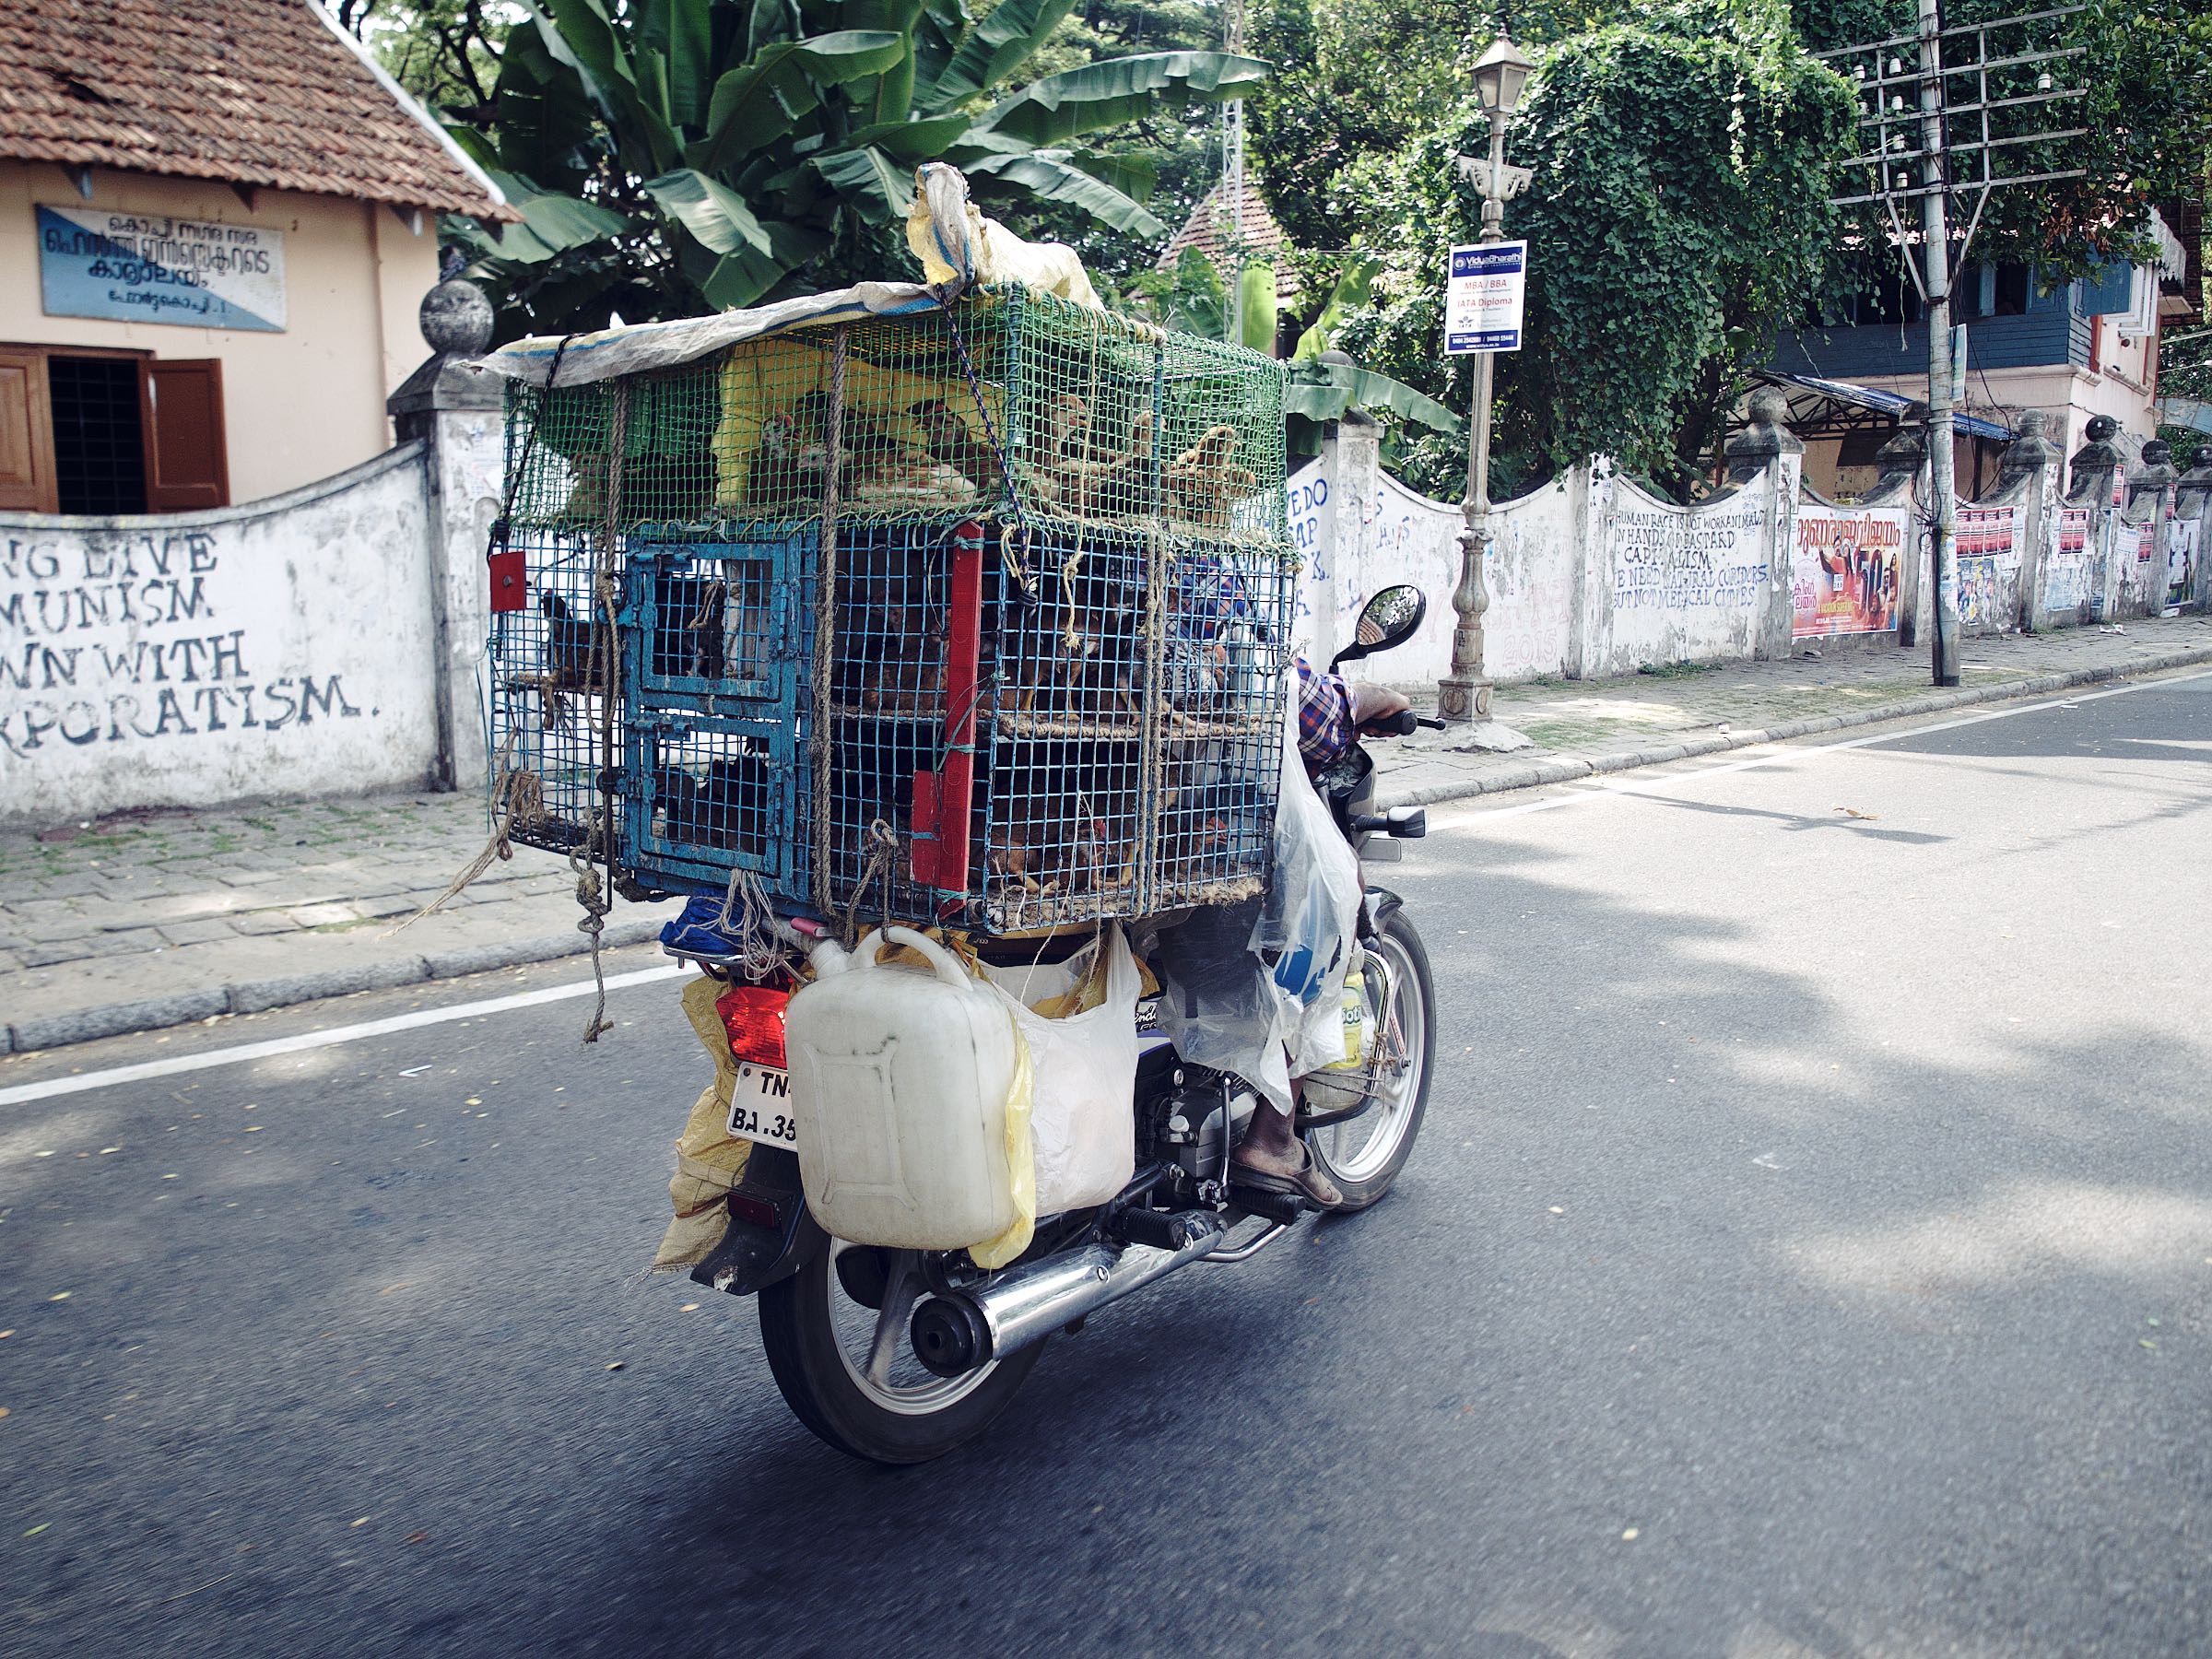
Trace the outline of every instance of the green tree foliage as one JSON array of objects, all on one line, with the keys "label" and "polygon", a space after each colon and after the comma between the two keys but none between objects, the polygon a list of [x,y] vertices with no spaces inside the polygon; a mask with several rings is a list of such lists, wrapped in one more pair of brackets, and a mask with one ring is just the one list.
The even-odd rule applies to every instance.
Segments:
[{"label": "green tree foliage", "polygon": [[979,18],[953,0],[547,0],[508,32],[486,107],[453,130],[508,192],[526,221],[495,235],[467,222],[448,224],[495,290],[502,334],[596,326],[613,311],[632,322],[723,309],[905,269],[899,234],[917,164],[940,159],[963,168],[982,205],[1054,203],[1126,235],[1158,237],[1167,229],[1145,207],[1148,171],[1082,141],[1163,109],[1228,97],[1259,82],[1265,67],[1254,59],[1203,50],[1146,52],[1079,64],[1008,88],[1074,10],[1074,0],[1003,0]]},{"label": "green tree foliage", "polygon": [[[1798,316],[1820,285],[1834,239],[1835,212],[1825,205],[1853,116],[1849,88],[1798,48],[1785,14],[1757,0],[1687,0],[1548,46],[1512,129],[1511,159],[1534,170],[1533,189],[1507,206],[1506,233],[1532,243],[1524,350],[1499,359],[1499,482],[1505,490],[1527,485],[1594,451],[1606,452],[1682,498],[1695,491],[1749,370],[1767,359],[1777,326]],[[1441,130],[1408,148],[1377,206],[1396,238],[1374,288],[1379,309],[1341,327],[1340,340],[1359,359],[1465,410],[1473,375],[1441,357],[1445,250],[1477,234],[1480,202],[1453,164],[1456,154],[1488,154],[1488,124],[1469,99]],[[1450,493],[1461,460],[1432,437],[1406,445],[1400,465],[1425,486]]]}]

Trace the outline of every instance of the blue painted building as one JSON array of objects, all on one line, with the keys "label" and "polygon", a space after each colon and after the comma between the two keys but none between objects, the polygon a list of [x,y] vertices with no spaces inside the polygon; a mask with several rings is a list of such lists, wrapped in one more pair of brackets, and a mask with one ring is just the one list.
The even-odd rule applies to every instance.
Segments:
[{"label": "blue painted building", "polygon": [[[2068,455],[2080,446],[2088,419],[2102,413],[2118,420],[2129,448],[2155,436],[2158,337],[2161,318],[2194,316],[2185,294],[2180,242],[2164,233],[2170,257],[2159,266],[2109,265],[2089,280],[2053,281],[2031,265],[1981,264],[1963,266],[1955,281],[1953,319],[1966,335],[1966,374],[1958,406],[1987,423],[1984,436],[1962,436],[1954,457],[1961,493],[1971,500],[1994,482],[2004,433],[2023,409],[2039,408],[2050,416],[2052,436]],[[1900,277],[1865,288],[1841,313],[1781,336],[1771,366],[1779,374],[1842,382],[1915,399],[1925,397],[1929,347],[1924,309],[1909,278]],[[1894,419],[1844,407],[1837,399],[1808,395],[1791,400],[1806,449],[1806,481],[1824,494],[1853,496],[1874,483],[1876,453],[1895,429]]]}]

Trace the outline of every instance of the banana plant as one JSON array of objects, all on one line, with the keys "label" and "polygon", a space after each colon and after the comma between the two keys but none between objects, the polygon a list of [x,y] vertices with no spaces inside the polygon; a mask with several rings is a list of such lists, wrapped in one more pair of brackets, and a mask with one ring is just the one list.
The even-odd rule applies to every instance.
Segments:
[{"label": "banana plant", "polygon": [[488,104],[450,130],[497,179],[523,218],[496,232],[464,219],[445,227],[502,303],[501,334],[599,325],[613,310],[634,321],[739,307],[847,281],[903,274],[896,236],[922,161],[947,160],[968,172],[975,199],[995,212],[1030,198],[1072,205],[1109,229],[1153,239],[1167,229],[1143,205],[1150,181],[1124,163],[1084,149],[1081,140],[1164,106],[1238,96],[1265,76],[1259,60],[1221,52],[1160,52],[1105,60],[1009,87],[1075,0],[1005,0],[977,21],[959,0],[522,0]]}]

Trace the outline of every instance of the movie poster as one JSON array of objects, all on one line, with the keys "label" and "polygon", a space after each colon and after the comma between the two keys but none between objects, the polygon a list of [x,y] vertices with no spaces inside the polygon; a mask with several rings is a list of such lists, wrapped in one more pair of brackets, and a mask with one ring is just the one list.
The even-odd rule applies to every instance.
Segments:
[{"label": "movie poster", "polygon": [[1998,632],[2012,627],[2011,596],[2017,590],[2019,561],[2015,546],[2015,508],[2006,506],[1990,508],[1962,507],[1956,512],[1956,547],[1961,626],[1969,632]]},{"label": "movie poster", "polygon": [[1807,505],[1800,507],[1793,552],[1793,636],[1806,638],[1884,631],[1895,628],[1899,600],[1900,559],[1906,521],[1904,510],[1852,511]]}]

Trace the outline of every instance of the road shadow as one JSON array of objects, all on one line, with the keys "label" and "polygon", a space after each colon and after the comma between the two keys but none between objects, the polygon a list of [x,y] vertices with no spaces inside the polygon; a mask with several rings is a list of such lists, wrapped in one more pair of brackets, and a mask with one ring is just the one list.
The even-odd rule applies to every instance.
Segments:
[{"label": "road shadow", "polygon": [[[1429,1123],[1399,1190],[1370,1214],[1293,1234],[1242,1268],[1193,1270],[1055,1341],[1011,1413],[984,1441],[934,1465],[891,1474],[815,1444],[775,1398],[746,1304],[636,1274],[665,1218],[665,1147],[698,1082],[690,1038],[664,994],[608,1053],[470,1027],[440,1063],[524,1091],[529,1110],[404,1083],[385,1063],[287,1092],[281,1076],[207,1084],[189,1110],[227,1114],[189,1206],[108,1183],[99,1154],[7,1166],[0,1324],[28,1326],[53,1288],[78,1290],[67,1334],[0,1351],[19,1458],[3,1477],[10,1513],[50,1517],[65,1544],[19,1558],[16,1627],[45,1648],[286,1652],[305,1630],[357,1652],[942,1655],[948,1653],[1659,1654],[2032,1651],[2053,1630],[2096,1631],[2119,1653],[2184,1653],[2196,1636],[2206,1499],[2197,1446],[2212,1204],[2202,1041],[2086,1007],[2078,1028],[1889,1048],[1915,1030],[1910,1000],[1871,1008],[1856,981],[1794,973],[1764,958],[1747,924],[1599,893],[1543,843],[1438,841],[1439,858],[1393,874],[1430,936],[1443,1018]],[[119,1217],[104,1242],[62,1226]],[[250,1146],[288,1179],[240,1170]]]}]

